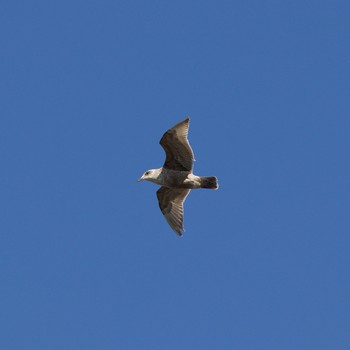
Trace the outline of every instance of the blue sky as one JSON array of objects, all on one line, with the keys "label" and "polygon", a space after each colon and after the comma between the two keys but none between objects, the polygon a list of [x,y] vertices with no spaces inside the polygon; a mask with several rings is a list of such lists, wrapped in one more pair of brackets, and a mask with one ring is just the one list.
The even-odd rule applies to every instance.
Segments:
[{"label": "blue sky", "polygon": [[[0,142],[1,161],[0,180],[0,348],[5,349],[203,349],[350,349],[349,211],[350,199],[350,75],[349,1],[59,1],[6,1],[0,12],[1,65]],[[179,239],[168,226],[158,209],[155,184],[135,182],[145,170],[161,166],[165,155],[158,142],[165,130],[190,115],[190,141],[196,155],[195,174],[218,176],[220,185],[219,191],[200,190],[192,192],[185,203],[185,236]]]}]

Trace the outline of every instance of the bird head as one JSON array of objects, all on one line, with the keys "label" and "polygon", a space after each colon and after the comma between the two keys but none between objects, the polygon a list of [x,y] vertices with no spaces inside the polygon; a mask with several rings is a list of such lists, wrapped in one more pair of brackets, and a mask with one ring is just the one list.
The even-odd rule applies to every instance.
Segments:
[{"label": "bird head", "polygon": [[151,169],[147,171],[137,180],[139,182],[145,180],[157,183],[157,179],[159,175],[159,169]]}]

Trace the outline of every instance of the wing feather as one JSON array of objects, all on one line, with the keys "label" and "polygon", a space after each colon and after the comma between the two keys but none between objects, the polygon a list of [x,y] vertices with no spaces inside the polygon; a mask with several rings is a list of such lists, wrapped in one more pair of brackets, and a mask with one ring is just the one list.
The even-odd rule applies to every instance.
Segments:
[{"label": "wing feather", "polygon": [[157,196],[160,208],[165,218],[172,229],[181,237],[184,230],[183,220],[184,216],[183,204],[186,198],[190,191],[189,189],[170,188],[163,186],[157,191]]},{"label": "wing feather", "polygon": [[189,118],[186,118],[185,120],[177,124],[164,133],[164,134],[160,141],[160,145],[162,146],[165,151],[166,155],[166,159],[163,167],[173,170],[186,171],[192,171],[193,167],[194,156],[193,151],[189,143],[188,138],[189,122]]}]

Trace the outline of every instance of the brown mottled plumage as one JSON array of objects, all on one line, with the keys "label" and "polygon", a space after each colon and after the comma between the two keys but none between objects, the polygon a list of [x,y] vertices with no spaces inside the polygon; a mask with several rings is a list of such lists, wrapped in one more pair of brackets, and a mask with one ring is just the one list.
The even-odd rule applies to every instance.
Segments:
[{"label": "brown mottled plumage", "polygon": [[157,192],[157,196],[160,208],[169,225],[180,237],[184,231],[183,222],[183,204],[191,189],[203,188],[218,189],[217,177],[202,177],[194,175],[192,171],[193,170],[194,154],[188,141],[189,117],[177,124],[164,133],[163,137],[161,138],[160,143],[166,154],[166,159],[163,168],[147,170],[138,181],[147,180],[162,186]]}]

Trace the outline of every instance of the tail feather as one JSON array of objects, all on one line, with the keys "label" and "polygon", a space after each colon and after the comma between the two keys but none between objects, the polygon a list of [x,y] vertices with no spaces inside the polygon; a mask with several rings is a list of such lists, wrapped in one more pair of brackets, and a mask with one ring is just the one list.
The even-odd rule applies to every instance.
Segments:
[{"label": "tail feather", "polygon": [[218,182],[216,177],[214,176],[210,176],[212,177],[201,177],[201,188],[214,189],[218,189]]}]

